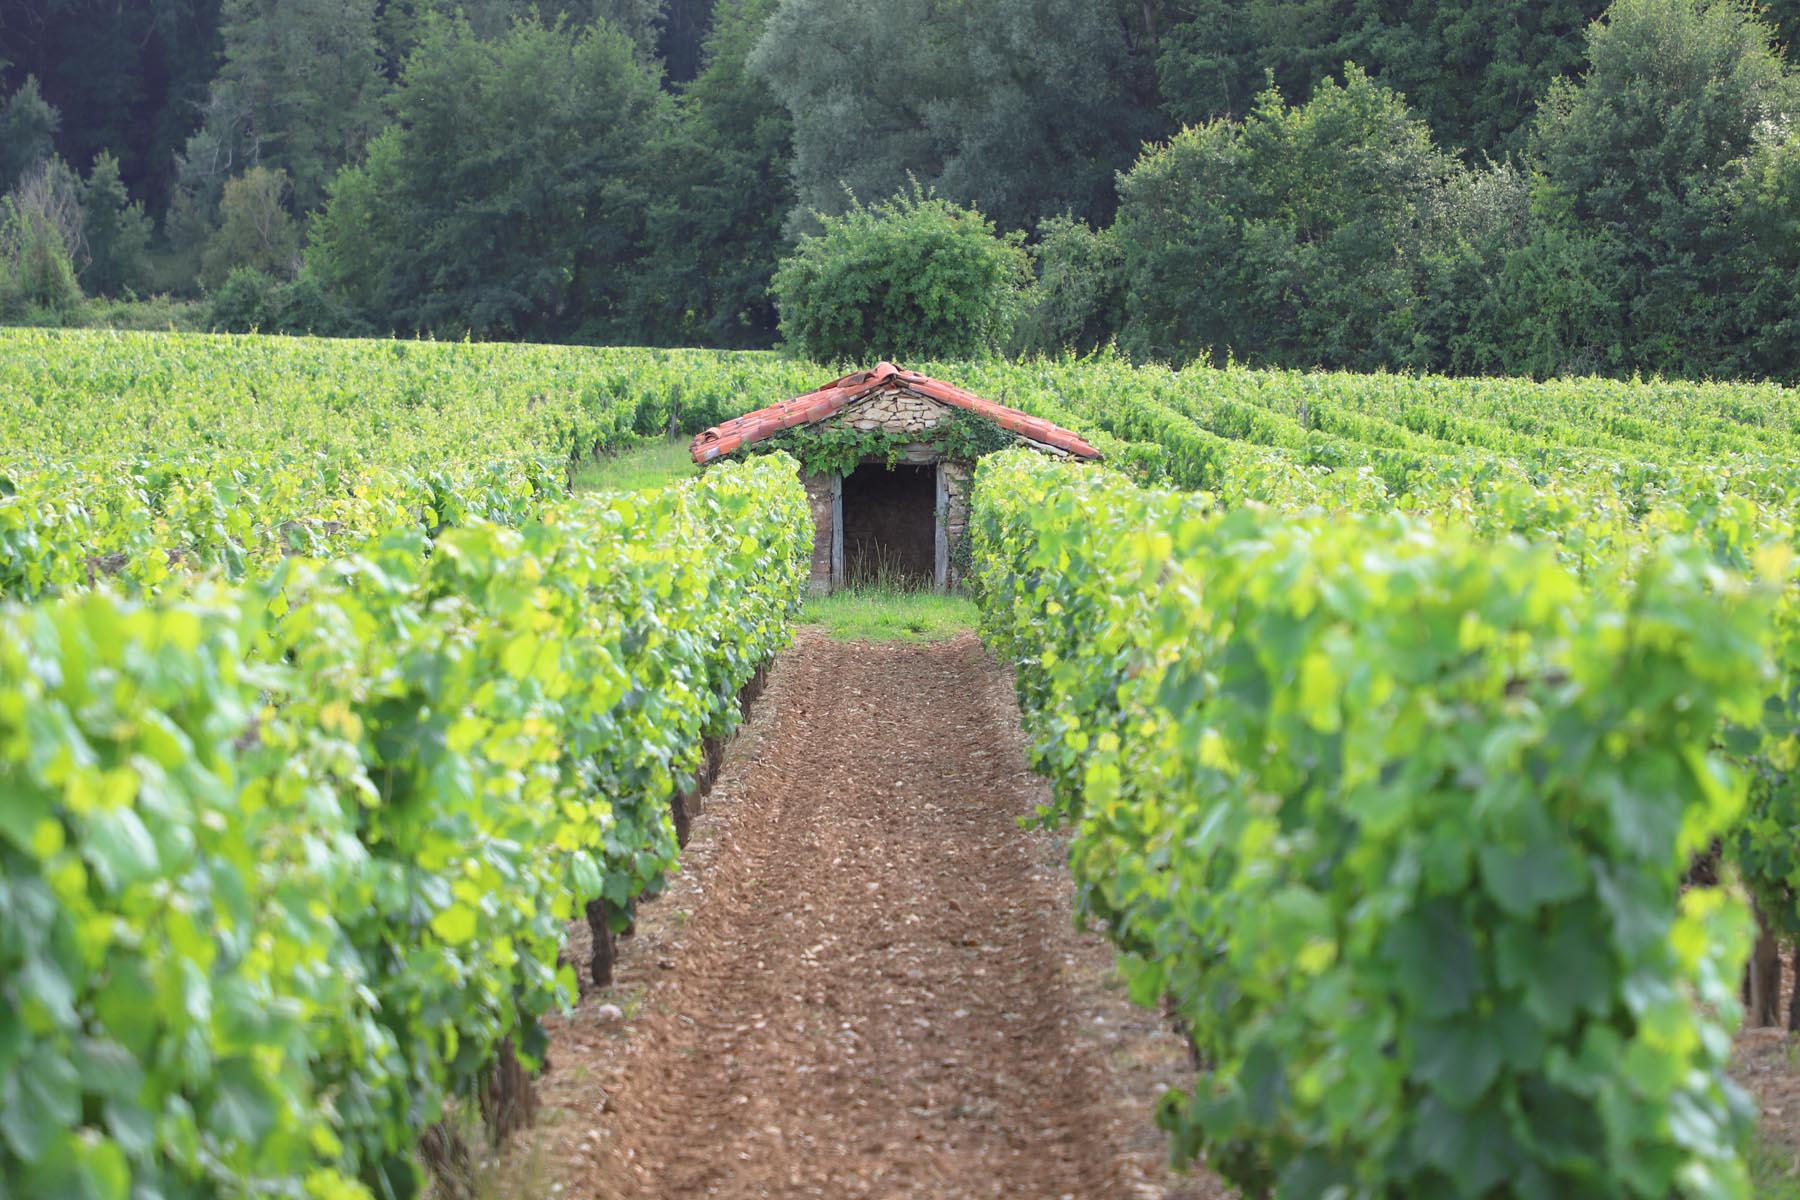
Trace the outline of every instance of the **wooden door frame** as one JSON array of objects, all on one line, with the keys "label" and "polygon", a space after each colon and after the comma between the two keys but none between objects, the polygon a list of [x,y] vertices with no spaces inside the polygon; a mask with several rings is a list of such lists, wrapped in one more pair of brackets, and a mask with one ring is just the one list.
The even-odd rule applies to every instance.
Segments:
[{"label": "wooden door frame", "polygon": [[843,532],[843,475],[834,473],[831,478],[831,525],[830,578],[827,591],[834,592],[845,585],[845,574]]},{"label": "wooden door frame", "polygon": [[947,519],[949,503],[949,478],[941,459],[935,465],[935,499],[933,511],[934,529],[934,588],[940,592],[948,589],[949,549],[947,534]]}]

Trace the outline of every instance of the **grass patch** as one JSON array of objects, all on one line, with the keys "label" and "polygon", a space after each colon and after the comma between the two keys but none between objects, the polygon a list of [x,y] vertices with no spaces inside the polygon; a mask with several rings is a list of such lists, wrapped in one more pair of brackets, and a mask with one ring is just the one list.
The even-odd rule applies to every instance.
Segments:
[{"label": "grass patch", "polygon": [[1751,1195],[1757,1200],[1800,1200],[1800,1174],[1796,1174],[1796,1162],[1793,1150],[1772,1138],[1760,1128],[1746,1156],[1751,1178]]},{"label": "grass patch", "polygon": [[689,457],[687,440],[658,439],[638,444],[618,454],[586,464],[574,475],[573,486],[575,491],[594,490],[634,491],[664,486],[679,480],[697,477],[699,469]]},{"label": "grass patch", "polygon": [[962,595],[919,590],[851,589],[808,599],[801,620],[825,626],[828,636],[838,640],[892,641],[923,641],[942,640],[976,628],[977,610],[972,600]]}]

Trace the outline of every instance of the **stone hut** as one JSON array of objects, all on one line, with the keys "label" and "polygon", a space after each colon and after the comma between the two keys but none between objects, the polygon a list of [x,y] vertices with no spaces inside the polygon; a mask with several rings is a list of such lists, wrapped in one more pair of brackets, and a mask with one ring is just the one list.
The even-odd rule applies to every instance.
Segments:
[{"label": "stone hut", "polygon": [[803,478],[815,522],[811,585],[816,594],[880,577],[944,590],[956,587],[967,558],[967,494],[977,456],[1008,444],[1022,444],[1046,454],[1086,460],[1099,459],[1099,452],[1077,435],[1040,418],[983,399],[957,387],[884,362],[872,370],[851,374],[804,395],[742,416],[701,432],[691,443],[691,456],[700,466],[759,443],[794,450],[803,463]]}]

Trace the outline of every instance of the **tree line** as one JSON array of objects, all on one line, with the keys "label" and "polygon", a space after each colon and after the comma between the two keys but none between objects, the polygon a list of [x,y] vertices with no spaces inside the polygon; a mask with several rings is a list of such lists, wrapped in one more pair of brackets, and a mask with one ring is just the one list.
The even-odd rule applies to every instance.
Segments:
[{"label": "tree line", "polygon": [[1030,269],[987,272],[1011,290],[1002,350],[1053,352],[1115,343],[1138,358],[1476,372],[1730,375],[1795,379],[1800,259],[1800,96],[1785,48],[1800,22],[1800,0],[1754,8],[1738,0],[1463,0],[748,0],[148,0],[28,0],[0,8],[0,317],[72,321],[86,296],[198,296],[221,327],[732,347],[771,346],[782,334],[772,280],[834,221],[916,212],[921,194],[990,222]]}]

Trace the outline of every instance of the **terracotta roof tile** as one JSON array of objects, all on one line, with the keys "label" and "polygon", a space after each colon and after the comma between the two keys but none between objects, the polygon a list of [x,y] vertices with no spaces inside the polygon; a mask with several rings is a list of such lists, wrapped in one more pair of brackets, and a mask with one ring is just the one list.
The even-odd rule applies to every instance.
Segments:
[{"label": "terracotta roof tile", "polygon": [[881,361],[873,370],[849,374],[812,392],[729,420],[700,433],[691,442],[690,453],[695,462],[703,465],[745,445],[754,444],[795,426],[824,420],[871,393],[895,382],[940,402],[980,415],[1009,431],[1084,459],[1099,459],[1100,453],[1081,437],[1046,420],[987,400],[956,386]]}]

